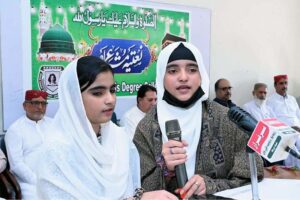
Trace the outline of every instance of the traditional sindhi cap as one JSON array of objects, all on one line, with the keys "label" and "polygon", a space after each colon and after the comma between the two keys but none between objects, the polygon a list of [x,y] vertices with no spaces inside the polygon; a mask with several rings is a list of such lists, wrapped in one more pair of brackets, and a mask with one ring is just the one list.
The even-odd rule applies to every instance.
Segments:
[{"label": "traditional sindhi cap", "polygon": [[48,93],[40,90],[27,90],[25,94],[25,100],[29,101],[33,99],[34,98],[42,97],[42,98],[46,100],[48,95]]},{"label": "traditional sindhi cap", "polygon": [[190,49],[186,48],[183,44],[184,43],[180,43],[176,49],[174,49],[174,50],[171,54],[169,58],[168,63],[169,63],[176,60],[191,60],[196,62],[196,59],[194,55]]},{"label": "traditional sindhi cap", "polygon": [[282,79],[288,79],[288,76],[286,75],[277,75],[275,76],[274,77],[274,81],[275,83],[280,81]]}]

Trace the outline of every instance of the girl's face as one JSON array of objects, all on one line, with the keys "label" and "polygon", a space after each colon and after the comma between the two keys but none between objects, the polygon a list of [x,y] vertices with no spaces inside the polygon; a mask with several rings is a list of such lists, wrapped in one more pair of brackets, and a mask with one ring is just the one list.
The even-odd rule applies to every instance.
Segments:
[{"label": "girl's face", "polygon": [[189,100],[199,87],[201,83],[201,78],[197,63],[193,61],[189,60],[176,60],[171,62],[167,64],[166,72],[164,78],[164,86],[167,91],[176,98],[181,101],[185,101]]},{"label": "girl's face", "polygon": [[116,92],[114,79],[112,73],[109,71],[99,73],[96,78],[96,80],[85,90],[81,93],[85,110],[88,118],[92,125],[95,130],[99,129],[101,123],[107,122],[111,119],[114,109],[116,101],[116,97],[115,92]]}]

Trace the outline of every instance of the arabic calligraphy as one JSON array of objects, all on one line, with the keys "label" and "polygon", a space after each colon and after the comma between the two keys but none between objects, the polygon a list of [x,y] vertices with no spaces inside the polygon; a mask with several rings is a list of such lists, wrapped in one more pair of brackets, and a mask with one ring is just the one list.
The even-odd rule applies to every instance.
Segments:
[{"label": "arabic calligraphy", "polygon": [[147,67],[150,62],[151,58],[150,52],[147,46],[138,40],[114,39],[104,39],[94,46],[93,50],[92,55],[97,56],[109,63],[113,69],[115,73],[140,73]]},{"label": "arabic calligraphy", "polygon": [[136,13],[128,12],[122,13],[114,11],[110,12],[101,10],[97,13],[96,11],[92,12],[88,9],[81,11],[78,9],[73,18],[73,22],[77,22],[85,24],[91,26],[108,26],[108,25],[112,26],[116,28],[121,27],[121,29],[124,29],[129,27],[133,27],[139,29],[144,29],[147,27],[156,29],[157,25],[157,15],[156,13],[148,12],[142,15],[140,15]]}]

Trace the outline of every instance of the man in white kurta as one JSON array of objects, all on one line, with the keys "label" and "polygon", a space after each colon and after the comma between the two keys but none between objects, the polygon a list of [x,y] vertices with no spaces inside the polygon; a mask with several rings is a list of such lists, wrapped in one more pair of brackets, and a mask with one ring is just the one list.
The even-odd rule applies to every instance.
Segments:
[{"label": "man in white kurta", "polygon": [[[267,105],[266,101],[267,91],[267,85],[263,83],[256,83],[254,86],[253,92],[252,92],[254,99],[251,101],[244,104],[243,109],[249,113],[258,121],[260,121],[263,119],[270,118],[274,118],[276,117],[274,113],[271,108]],[[284,161],[280,161],[273,163],[271,163],[264,159],[263,158],[264,163],[264,167],[268,167],[274,165],[282,165]]]},{"label": "man in white kurta", "polygon": [[251,114],[257,121],[259,121],[266,118],[273,118],[276,116],[275,115],[272,110],[266,103],[267,89],[267,85],[263,83],[257,83],[254,85],[254,89],[252,93],[254,98],[252,101],[248,102],[243,106],[244,110],[245,110]]},{"label": "man in white kurta", "polygon": [[[274,77],[274,85],[276,92],[277,93],[275,93],[269,97],[267,102],[270,107],[271,107],[275,114],[277,119],[283,122],[299,131],[300,129],[300,110],[295,98],[295,97],[292,96],[287,94],[288,83],[288,79],[287,75],[279,75]],[[289,156],[285,161],[285,165],[290,166],[295,166],[300,167],[300,161],[297,159],[291,156]],[[296,143],[297,148],[300,150],[300,138]]]},{"label": "man in white kurta", "polygon": [[36,192],[35,185],[37,180],[36,173],[38,167],[40,151],[43,143],[44,143],[44,137],[43,133],[48,127],[53,119],[44,116],[46,111],[47,101],[47,93],[42,91],[34,90],[27,90],[25,96],[25,100],[23,104],[23,107],[26,113],[27,114],[23,116],[16,121],[9,127],[5,136],[5,140],[10,169],[17,179],[20,185],[23,199],[36,199]]},{"label": "man in white kurta", "polygon": [[120,121],[120,125],[124,127],[125,127],[126,133],[129,134],[131,140],[132,140],[137,126],[140,121],[145,115],[156,103],[157,98],[156,95],[156,88],[150,85],[145,84],[140,87],[137,94],[137,105],[134,106],[126,112],[123,116]]}]

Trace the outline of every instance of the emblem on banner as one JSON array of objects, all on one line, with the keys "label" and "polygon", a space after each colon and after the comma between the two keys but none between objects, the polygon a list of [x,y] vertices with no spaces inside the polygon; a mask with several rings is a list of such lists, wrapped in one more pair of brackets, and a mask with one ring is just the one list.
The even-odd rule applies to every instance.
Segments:
[{"label": "emblem on banner", "polygon": [[48,94],[48,98],[51,99],[57,99],[58,97],[58,83],[61,73],[64,69],[63,66],[52,65],[46,66],[45,65],[40,68],[38,79],[38,82],[40,90],[46,91]]}]

